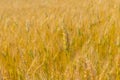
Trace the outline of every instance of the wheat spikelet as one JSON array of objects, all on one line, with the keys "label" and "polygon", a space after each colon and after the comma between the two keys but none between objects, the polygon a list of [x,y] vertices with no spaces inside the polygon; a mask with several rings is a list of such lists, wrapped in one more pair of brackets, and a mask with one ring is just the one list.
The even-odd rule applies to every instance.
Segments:
[{"label": "wheat spikelet", "polygon": [[68,33],[65,27],[63,26],[62,25],[63,34],[62,32],[63,36],[63,46],[65,51],[69,51],[69,40]]}]

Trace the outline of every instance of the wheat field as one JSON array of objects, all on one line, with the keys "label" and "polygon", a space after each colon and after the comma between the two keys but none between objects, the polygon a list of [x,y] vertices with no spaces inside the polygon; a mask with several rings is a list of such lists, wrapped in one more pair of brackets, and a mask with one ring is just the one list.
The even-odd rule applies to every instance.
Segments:
[{"label": "wheat field", "polygon": [[0,80],[120,80],[120,0],[0,0]]}]

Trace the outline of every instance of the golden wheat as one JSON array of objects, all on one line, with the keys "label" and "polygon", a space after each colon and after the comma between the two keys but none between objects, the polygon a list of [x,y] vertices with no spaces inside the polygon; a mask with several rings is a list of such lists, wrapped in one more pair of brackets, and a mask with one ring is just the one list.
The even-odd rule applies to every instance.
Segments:
[{"label": "golden wheat", "polygon": [[64,0],[13,0],[1,0],[0,5],[0,80],[120,80],[120,21],[120,0],[68,0],[70,1]]}]

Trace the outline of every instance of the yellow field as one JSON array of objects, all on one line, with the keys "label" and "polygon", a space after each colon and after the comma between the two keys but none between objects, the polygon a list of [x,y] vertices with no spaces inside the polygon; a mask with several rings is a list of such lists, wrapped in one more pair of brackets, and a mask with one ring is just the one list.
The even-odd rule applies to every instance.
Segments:
[{"label": "yellow field", "polygon": [[0,80],[120,80],[120,0],[0,0]]}]

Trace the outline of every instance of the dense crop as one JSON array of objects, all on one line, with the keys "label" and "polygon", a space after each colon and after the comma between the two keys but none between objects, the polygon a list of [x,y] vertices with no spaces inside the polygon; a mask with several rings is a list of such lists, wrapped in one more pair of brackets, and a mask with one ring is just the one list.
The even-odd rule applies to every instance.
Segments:
[{"label": "dense crop", "polygon": [[0,3],[0,80],[120,80],[120,1],[118,0],[61,0],[1,0]]}]

